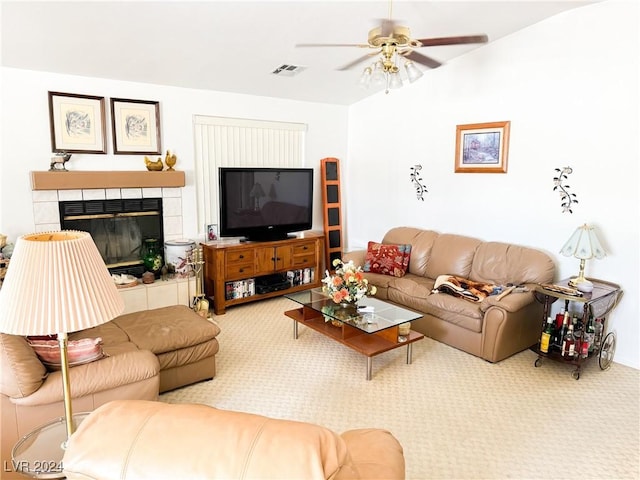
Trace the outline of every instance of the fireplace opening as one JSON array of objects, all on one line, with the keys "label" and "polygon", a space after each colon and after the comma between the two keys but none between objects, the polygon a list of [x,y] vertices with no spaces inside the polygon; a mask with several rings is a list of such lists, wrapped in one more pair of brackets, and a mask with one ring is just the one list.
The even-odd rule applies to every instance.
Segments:
[{"label": "fireplace opening", "polygon": [[162,198],[145,198],[141,199],[126,199],[71,201],[59,201],[59,209],[62,229],[79,230],[90,233],[111,274],[130,274],[140,278],[145,270],[141,256],[141,249],[145,239],[157,239],[160,246],[164,245],[163,231]]}]

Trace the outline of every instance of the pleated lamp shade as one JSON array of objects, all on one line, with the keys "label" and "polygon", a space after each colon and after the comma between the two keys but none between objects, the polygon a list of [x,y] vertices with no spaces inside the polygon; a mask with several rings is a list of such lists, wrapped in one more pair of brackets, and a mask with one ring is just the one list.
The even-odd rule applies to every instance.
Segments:
[{"label": "pleated lamp shade", "polygon": [[79,331],[102,324],[118,316],[124,310],[124,303],[90,234],[79,231],[59,231],[29,234],[18,239],[0,293],[0,332],[17,335],[46,335]]},{"label": "pleated lamp shade", "polygon": [[579,259],[589,259],[594,258],[601,259],[605,257],[606,253],[599,240],[593,227],[584,224],[576,229],[572,235],[562,248],[560,252],[565,256],[573,256]]}]

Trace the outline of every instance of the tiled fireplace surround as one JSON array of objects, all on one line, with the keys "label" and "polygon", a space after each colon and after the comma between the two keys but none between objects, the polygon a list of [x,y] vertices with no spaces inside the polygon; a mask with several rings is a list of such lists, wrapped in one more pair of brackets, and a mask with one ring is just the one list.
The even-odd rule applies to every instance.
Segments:
[{"label": "tiled fireplace surround", "polygon": [[[183,239],[182,220],[182,188],[176,187],[155,187],[153,188],[107,188],[64,190],[33,190],[32,195],[35,230],[39,232],[60,230],[61,226],[58,201],[98,200],[137,198],[162,198],[163,206],[163,226],[165,240]],[[187,278],[179,278],[169,281],[160,280],[148,285],[141,284],[137,286],[120,290],[125,302],[125,309],[123,313],[127,313],[178,304],[189,305],[195,293],[195,282],[194,277]]]},{"label": "tiled fireplace surround", "polygon": [[163,227],[165,240],[172,240],[181,239],[183,235],[182,226],[182,189],[175,187],[157,187],[155,188],[124,188],[61,190],[33,190],[32,195],[35,229],[39,232],[60,230],[61,226],[58,203],[60,201],[101,200],[137,198],[162,198],[163,204]]}]

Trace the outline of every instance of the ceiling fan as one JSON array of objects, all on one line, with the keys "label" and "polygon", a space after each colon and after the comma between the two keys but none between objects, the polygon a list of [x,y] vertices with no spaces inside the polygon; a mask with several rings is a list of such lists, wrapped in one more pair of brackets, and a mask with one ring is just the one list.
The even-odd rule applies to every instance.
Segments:
[{"label": "ceiling fan", "polygon": [[397,64],[400,57],[405,58],[405,67],[410,83],[422,77],[422,72],[416,68],[413,62],[432,68],[440,67],[442,63],[428,56],[416,51],[416,49],[435,46],[487,43],[489,38],[484,34],[431,38],[412,38],[409,27],[396,24],[391,18],[391,3],[390,5],[389,19],[382,20],[381,25],[369,31],[367,43],[355,44],[317,44],[311,43],[297,44],[296,47],[352,47],[365,48],[373,50],[366,55],[360,57],[349,63],[338,68],[339,71],[347,70],[365,61],[375,55],[380,54],[380,58],[370,67],[366,67],[359,82],[366,87],[371,83],[383,85],[386,81],[387,93],[389,88],[398,88],[402,85]]}]

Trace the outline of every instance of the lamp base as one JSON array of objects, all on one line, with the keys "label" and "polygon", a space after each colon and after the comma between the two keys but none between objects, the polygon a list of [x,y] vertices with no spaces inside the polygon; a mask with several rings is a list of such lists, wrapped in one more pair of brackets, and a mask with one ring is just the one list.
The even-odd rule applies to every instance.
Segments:
[{"label": "lamp base", "polygon": [[[585,280],[577,281],[574,284],[568,283],[573,286],[579,291],[584,293],[588,293],[592,292],[594,287],[592,282],[588,280],[584,279]],[[578,280],[577,278],[574,280]]]},{"label": "lamp base", "polygon": [[578,276],[570,278],[567,284],[571,287],[576,287],[580,284],[588,284],[592,285],[592,281],[591,283],[586,277],[579,275]]},{"label": "lamp base", "polygon": [[580,263],[579,272],[577,276],[573,277],[569,280],[568,285],[572,287],[577,287],[578,284],[587,282],[590,283],[588,279],[587,280],[584,274],[585,270],[585,259],[581,259]]}]

